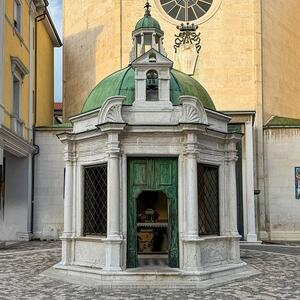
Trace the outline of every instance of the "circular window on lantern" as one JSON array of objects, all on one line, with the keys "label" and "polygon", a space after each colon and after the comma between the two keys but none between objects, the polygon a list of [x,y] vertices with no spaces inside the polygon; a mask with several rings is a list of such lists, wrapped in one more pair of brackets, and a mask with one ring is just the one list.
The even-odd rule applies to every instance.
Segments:
[{"label": "circular window on lantern", "polygon": [[157,5],[159,9],[166,18],[171,22],[175,24],[186,22],[195,23],[199,24],[204,22],[208,20],[216,11],[219,7],[221,3],[221,0],[155,0]]}]

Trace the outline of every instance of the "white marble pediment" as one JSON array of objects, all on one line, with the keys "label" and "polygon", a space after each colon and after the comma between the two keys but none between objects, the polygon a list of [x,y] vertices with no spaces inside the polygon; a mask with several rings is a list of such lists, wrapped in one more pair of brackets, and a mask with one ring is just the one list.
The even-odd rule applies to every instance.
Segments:
[{"label": "white marble pediment", "polygon": [[154,49],[152,48],[147,52],[133,61],[132,66],[133,64],[133,67],[140,65],[165,65],[171,67],[173,66],[173,62],[165,56],[160,53]]}]

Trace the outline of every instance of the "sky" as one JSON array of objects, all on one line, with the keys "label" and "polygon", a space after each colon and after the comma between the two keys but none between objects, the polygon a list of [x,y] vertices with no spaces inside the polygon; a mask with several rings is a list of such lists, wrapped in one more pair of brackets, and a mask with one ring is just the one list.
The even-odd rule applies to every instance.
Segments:
[{"label": "sky", "polygon": [[[54,100],[58,102],[62,102],[62,47],[60,48],[55,48],[54,55]],[[62,41],[62,0],[49,0],[49,4],[48,9],[52,19],[59,34]]]}]

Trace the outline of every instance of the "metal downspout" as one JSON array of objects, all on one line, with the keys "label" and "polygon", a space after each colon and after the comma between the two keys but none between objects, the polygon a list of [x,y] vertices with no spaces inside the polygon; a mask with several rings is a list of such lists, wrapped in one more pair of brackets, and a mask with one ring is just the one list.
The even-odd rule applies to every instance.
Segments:
[{"label": "metal downspout", "polygon": [[35,176],[35,157],[39,152],[39,146],[35,144],[36,138],[36,132],[37,110],[37,58],[38,46],[37,31],[38,31],[37,27],[37,23],[45,19],[46,15],[46,8],[43,13],[35,17],[35,35],[34,39],[35,47],[35,79],[34,100],[34,113],[33,130],[33,134],[32,141],[33,145],[36,149],[32,156],[32,178],[31,199],[31,229],[30,227],[31,234],[33,234],[34,220],[34,198]]}]

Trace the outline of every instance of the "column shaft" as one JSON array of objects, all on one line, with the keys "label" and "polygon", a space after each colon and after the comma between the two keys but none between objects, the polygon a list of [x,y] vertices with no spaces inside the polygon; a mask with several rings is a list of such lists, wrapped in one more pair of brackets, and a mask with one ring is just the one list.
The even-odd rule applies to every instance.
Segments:
[{"label": "column shaft", "polygon": [[188,154],[185,160],[186,162],[185,170],[186,178],[186,199],[185,203],[186,205],[185,209],[186,213],[186,218],[185,235],[189,238],[198,238],[198,199],[197,176],[197,162],[196,158],[194,154]]},{"label": "column shaft", "polygon": [[228,191],[229,211],[229,230],[232,236],[233,235],[238,235],[237,226],[237,202],[236,181],[236,168],[235,163],[236,165],[236,161],[235,159],[231,159],[228,163],[228,167],[227,165],[228,171]]},{"label": "column shaft", "polygon": [[108,238],[116,237],[120,238],[120,181],[119,158],[119,154],[115,153],[109,154],[108,167],[108,234]]},{"label": "column shaft", "polygon": [[253,139],[252,122],[246,122],[245,127],[245,135],[246,141],[245,145],[246,161],[246,178],[247,186],[246,184],[247,206],[247,241],[257,241],[257,236],[255,230],[255,213],[254,190],[254,185],[253,162]]},{"label": "column shaft", "polygon": [[72,226],[73,206],[73,165],[71,161],[66,161],[65,170],[65,188],[64,209],[64,236],[67,237],[71,235],[73,230],[72,231]]}]

